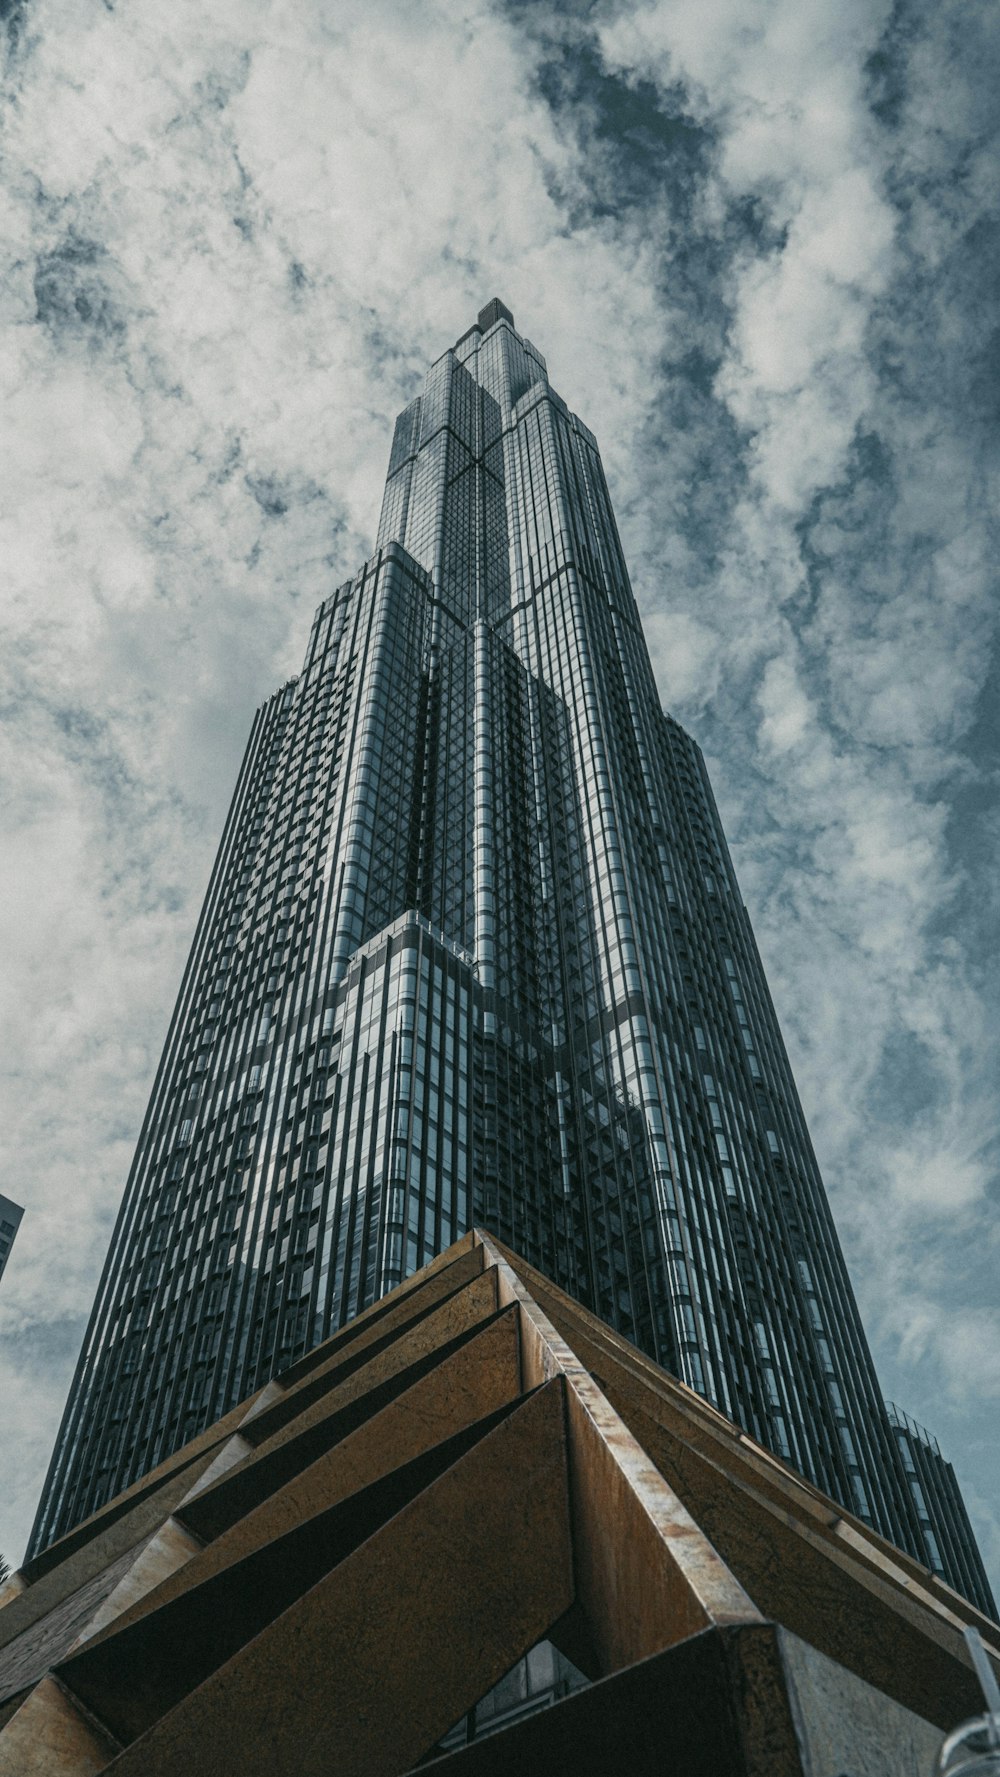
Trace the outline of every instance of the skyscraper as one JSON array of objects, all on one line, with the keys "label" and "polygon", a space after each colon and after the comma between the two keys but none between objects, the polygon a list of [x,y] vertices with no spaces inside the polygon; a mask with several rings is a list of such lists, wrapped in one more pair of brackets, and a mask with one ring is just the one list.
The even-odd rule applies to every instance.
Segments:
[{"label": "skyscraper", "polygon": [[881,1396],[698,745],[661,710],[594,437],[549,385],[543,359],[496,300],[428,372],[423,391],[396,423],[375,555],[318,609],[301,673],[257,712],[36,1524],[33,1549],[42,1547],[462,1233],[474,1220],[486,1226],[861,1518],[962,1584],[969,1583],[930,1542]]},{"label": "skyscraper", "polygon": [[17,1231],[24,1213],[22,1207],[0,1193],[0,1278],[3,1275]]}]

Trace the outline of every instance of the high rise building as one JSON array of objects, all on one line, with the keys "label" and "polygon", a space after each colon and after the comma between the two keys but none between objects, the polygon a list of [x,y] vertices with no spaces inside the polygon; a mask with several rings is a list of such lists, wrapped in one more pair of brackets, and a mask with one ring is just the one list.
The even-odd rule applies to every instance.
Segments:
[{"label": "high rise building", "polygon": [[959,1592],[989,1610],[990,1591],[983,1589],[983,1569],[974,1535],[952,1464],[943,1456],[936,1438],[895,1404],[888,1400],[885,1405],[920,1526],[919,1558],[940,1575],[944,1575]]},{"label": "high rise building", "polygon": [[[396,425],[375,555],[317,611],[301,674],[261,707],[254,724],[38,1515],[33,1550],[50,1541],[479,1222],[860,1517],[966,1588],[943,1543],[930,1544],[879,1388],[699,747],[660,707],[595,439],[549,384],[543,359],[496,300],[433,368]],[[990,1595],[970,1538],[979,1602]]]},{"label": "high rise building", "polygon": [[0,1277],[2,1277],[24,1212],[22,1207],[0,1193]]}]

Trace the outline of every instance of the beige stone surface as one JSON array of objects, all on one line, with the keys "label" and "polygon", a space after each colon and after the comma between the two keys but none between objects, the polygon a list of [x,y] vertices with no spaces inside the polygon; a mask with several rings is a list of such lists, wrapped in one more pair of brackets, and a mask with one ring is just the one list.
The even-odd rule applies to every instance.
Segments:
[{"label": "beige stone surface", "polygon": [[6,1725],[0,1735],[0,1777],[94,1777],[104,1770],[117,1749],[117,1743],[79,1710],[54,1679],[44,1677]]},{"label": "beige stone surface", "polygon": [[74,1648],[80,1646],[182,1567],[202,1548],[201,1542],[174,1518],[170,1518],[139,1553],[113,1589],[104,1600],[73,1643]]},{"label": "beige stone surface", "polygon": [[[490,1236],[476,1232],[67,1536],[9,1584],[0,1621],[0,1777],[331,1777],[399,1777],[544,1634],[597,1681],[590,1697],[645,1696],[654,1714],[662,1706],[648,1669],[712,1681],[726,1771],[679,1759],[676,1777],[930,1777],[941,1732],[977,1710],[978,1692],[960,1631],[979,1614],[831,1502]],[[648,1738],[635,1777],[663,1777],[658,1745]],[[607,1776],[608,1767],[588,1762],[584,1734],[579,1771]],[[677,1695],[662,1721],[685,1714]],[[697,1708],[687,1709],[697,1744]]]}]

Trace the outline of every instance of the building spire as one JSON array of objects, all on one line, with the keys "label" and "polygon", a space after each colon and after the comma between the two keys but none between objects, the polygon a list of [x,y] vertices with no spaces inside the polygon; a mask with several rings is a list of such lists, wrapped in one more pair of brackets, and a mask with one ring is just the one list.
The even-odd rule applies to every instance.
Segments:
[{"label": "building spire", "polygon": [[479,311],[478,320],[478,326],[483,333],[487,332],[498,320],[505,319],[513,328],[515,324],[513,313],[498,297],[494,297]]}]

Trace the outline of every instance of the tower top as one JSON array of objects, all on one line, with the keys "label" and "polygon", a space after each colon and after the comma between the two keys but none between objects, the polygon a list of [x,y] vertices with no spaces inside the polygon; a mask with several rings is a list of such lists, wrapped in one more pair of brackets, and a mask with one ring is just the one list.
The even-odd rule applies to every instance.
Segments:
[{"label": "tower top", "polygon": [[477,321],[464,332],[456,343],[457,347],[461,345],[474,334],[485,334],[501,319],[506,320],[513,329],[515,325],[512,311],[498,298],[494,296],[479,312]]},{"label": "tower top", "polygon": [[495,297],[480,310],[478,317],[478,328],[485,333],[500,319],[505,319],[514,327],[514,317],[509,309],[499,298]]}]

